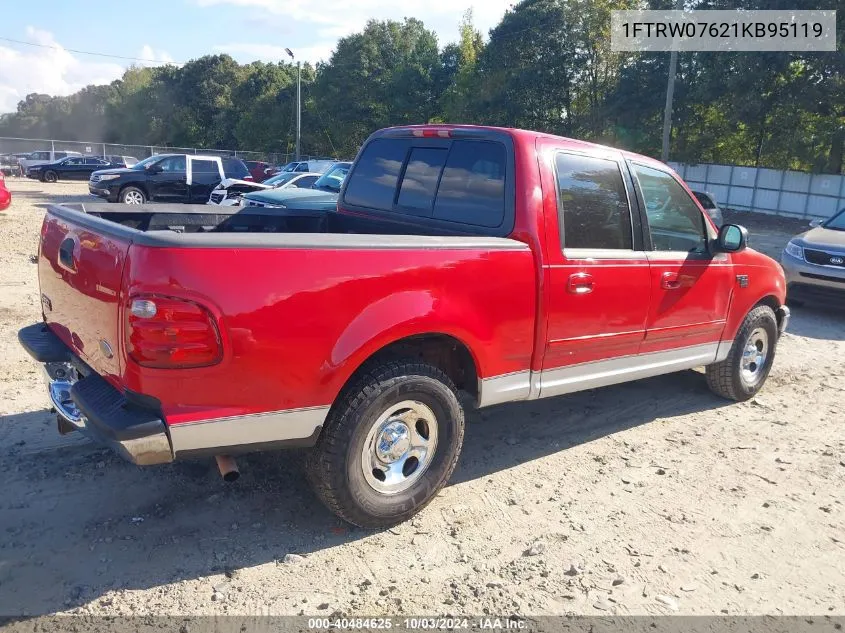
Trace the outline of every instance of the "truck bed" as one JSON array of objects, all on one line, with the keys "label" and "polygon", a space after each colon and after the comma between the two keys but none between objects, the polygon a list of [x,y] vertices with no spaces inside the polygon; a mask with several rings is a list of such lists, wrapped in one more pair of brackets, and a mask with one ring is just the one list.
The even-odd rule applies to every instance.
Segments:
[{"label": "truck bed", "polygon": [[[149,245],[189,245],[193,244],[229,246],[237,244],[244,245],[240,238],[246,234],[254,234],[247,243],[266,246],[274,244],[293,246],[300,243],[306,246],[314,246],[313,238],[273,239],[260,239],[259,236],[330,235],[343,235],[343,239],[320,240],[320,244],[334,244],[338,246],[359,247],[366,242],[348,239],[350,235],[405,235],[438,237],[467,235],[459,230],[449,232],[406,221],[394,222],[328,211],[270,209],[259,207],[212,207],[208,205],[154,204],[134,206],[97,203],[60,204],[49,207],[53,214],[77,222],[81,220],[78,213],[66,214],[68,210],[85,213],[97,228],[104,229],[108,227],[97,220],[103,220],[112,226],[106,230],[130,237],[133,243]],[[466,236],[472,239],[472,244],[481,246],[488,243],[509,241],[493,238]],[[405,245],[424,245],[425,241],[412,240]]]}]

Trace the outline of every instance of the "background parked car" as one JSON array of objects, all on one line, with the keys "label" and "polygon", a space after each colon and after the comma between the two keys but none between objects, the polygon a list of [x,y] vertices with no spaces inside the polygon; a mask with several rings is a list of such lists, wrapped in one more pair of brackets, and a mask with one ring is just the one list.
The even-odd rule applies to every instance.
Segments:
[{"label": "background parked car", "polygon": [[328,211],[336,207],[338,196],[343,183],[350,170],[352,163],[348,162],[337,162],[332,168],[322,175],[316,181],[310,188],[271,189],[245,194],[243,198],[245,206],[255,206],[273,208]]},{"label": "background parked car", "polygon": [[291,162],[282,167],[281,172],[299,172],[324,173],[334,165],[338,162],[337,161],[331,160],[309,160],[307,161],[297,161]]},{"label": "background parked car", "polygon": [[14,154],[4,154],[0,155],[0,173],[7,176],[19,176],[23,175],[19,162],[20,159],[29,155],[25,153],[20,153]]},{"label": "background parked car", "polygon": [[320,178],[322,174],[288,172],[272,176],[262,183],[226,178],[213,190],[207,204],[225,206],[239,206],[242,202],[242,196],[246,193],[268,189],[287,189],[300,188],[305,189],[309,188]]},{"label": "background parked car", "polygon": [[3,174],[0,171],[0,211],[7,209],[11,203],[11,192],[6,188]]},{"label": "background parked car", "polygon": [[81,153],[73,151],[36,151],[29,154],[24,158],[20,158],[18,162],[20,166],[22,174],[26,174],[29,168],[35,165],[50,163],[72,156],[82,156]]},{"label": "background parked car", "polygon": [[213,156],[186,154],[164,154],[150,157],[128,168],[107,169],[93,172],[89,180],[89,192],[110,202],[122,202],[128,204],[142,204],[149,201],[206,204],[213,189],[225,178],[248,180],[252,178],[242,160]]},{"label": "background parked car", "polygon": [[131,156],[113,155],[103,157],[111,164],[126,167],[131,167],[139,162],[137,158]]},{"label": "background parked car", "polygon": [[81,156],[79,157],[68,157],[55,162],[36,165],[31,167],[27,171],[26,176],[44,182],[55,182],[59,180],[88,180],[91,174],[95,171],[112,168],[126,167],[123,157],[115,157],[120,162],[111,162],[102,158],[89,156]]},{"label": "background parked car", "polygon": [[841,305],[845,300],[845,207],[826,221],[814,220],[811,224],[811,229],[792,238],[785,248],[781,257],[781,263],[786,275],[788,300],[793,304],[800,304],[807,300],[816,300],[827,303],[835,302]]},{"label": "background parked car", "polygon": [[261,161],[243,161],[252,176],[254,181],[258,183],[262,182],[274,173],[274,169],[271,164]]},{"label": "background parked car", "polygon": [[716,201],[716,197],[711,193],[707,192],[693,191],[692,192],[704,209],[717,226],[720,227],[723,223],[723,214]]}]

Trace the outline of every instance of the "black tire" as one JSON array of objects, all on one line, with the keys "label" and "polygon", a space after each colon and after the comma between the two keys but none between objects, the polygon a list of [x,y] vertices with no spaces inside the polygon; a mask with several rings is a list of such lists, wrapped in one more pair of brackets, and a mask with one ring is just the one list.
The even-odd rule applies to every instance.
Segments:
[{"label": "black tire", "polygon": [[44,181],[50,183],[54,183],[58,181],[58,176],[56,172],[51,170],[49,170],[44,173],[43,178]]},{"label": "black tire", "polygon": [[[757,394],[766,381],[775,357],[778,328],[775,313],[770,307],[763,305],[756,307],[747,315],[738,331],[726,360],[706,366],[706,375],[708,386],[715,394],[734,401],[745,401]],[[752,334],[762,329],[765,333],[767,338],[765,345],[758,341],[765,348],[765,359],[761,366],[751,365],[754,375],[752,380],[743,377],[743,352],[751,342]]]},{"label": "black tire", "polygon": [[[306,473],[313,490],[327,507],[344,520],[364,528],[385,528],[405,521],[426,506],[449,479],[457,463],[464,437],[464,412],[459,402],[454,384],[444,371],[415,359],[402,359],[382,363],[365,370],[351,386],[343,391],[332,408],[318,442],[306,459]],[[365,478],[362,455],[368,434],[381,415],[407,399],[426,405],[436,418],[437,443],[430,462],[408,489],[391,494],[377,491]]]},{"label": "black tire", "polygon": [[[129,186],[120,191],[119,198],[120,202],[126,204],[144,204],[147,200],[146,194],[140,188]],[[133,200],[140,200],[138,201],[131,201]]]}]

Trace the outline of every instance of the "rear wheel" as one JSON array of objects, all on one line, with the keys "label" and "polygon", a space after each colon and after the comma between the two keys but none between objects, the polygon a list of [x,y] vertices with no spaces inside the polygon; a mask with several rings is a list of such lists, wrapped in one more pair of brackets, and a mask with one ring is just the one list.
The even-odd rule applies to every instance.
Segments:
[{"label": "rear wheel", "polygon": [[146,203],[146,197],[143,191],[134,187],[127,187],[120,192],[120,201],[125,204],[138,205]]},{"label": "rear wheel", "polygon": [[56,172],[51,170],[47,170],[44,175],[44,181],[50,183],[54,183],[58,181],[58,176]]},{"label": "rear wheel", "polygon": [[750,399],[761,389],[767,378],[774,360],[778,333],[777,320],[774,312],[769,306],[758,306],[747,315],[736,336],[726,360],[706,366],[706,374],[708,385],[713,392],[723,397],[737,401],[744,401]]},{"label": "rear wheel", "polygon": [[413,359],[406,359],[378,365],[362,375],[355,384],[344,392],[330,414],[320,438],[306,461],[307,475],[314,490],[327,507],[346,521],[367,528],[387,527],[404,521],[425,507],[449,479],[457,462],[464,435],[464,416],[453,382],[440,369]]}]

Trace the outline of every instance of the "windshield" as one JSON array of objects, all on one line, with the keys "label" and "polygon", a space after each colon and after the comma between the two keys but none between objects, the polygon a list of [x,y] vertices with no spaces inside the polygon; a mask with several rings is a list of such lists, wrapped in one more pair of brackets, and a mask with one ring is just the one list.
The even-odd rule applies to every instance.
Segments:
[{"label": "windshield", "polygon": [[132,169],[145,169],[149,165],[161,159],[161,156],[155,155],[140,161],[131,166]]},{"label": "windshield", "polygon": [[267,179],[263,181],[263,184],[278,187],[285,184],[289,182],[299,174],[291,172],[287,172],[285,173],[280,173]]},{"label": "windshield", "polygon": [[845,231],[845,208],[843,208],[835,215],[822,225],[825,228],[834,230]]},{"label": "windshield", "polygon": [[299,164],[298,162],[291,162],[287,164],[280,170],[283,172],[293,172]]},{"label": "windshield", "polygon": [[317,180],[311,188],[335,192],[340,191],[341,186],[351,167],[351,163],[341,163],[336,165]]}]

